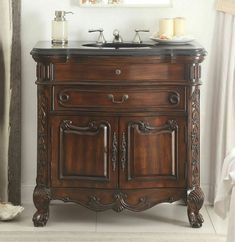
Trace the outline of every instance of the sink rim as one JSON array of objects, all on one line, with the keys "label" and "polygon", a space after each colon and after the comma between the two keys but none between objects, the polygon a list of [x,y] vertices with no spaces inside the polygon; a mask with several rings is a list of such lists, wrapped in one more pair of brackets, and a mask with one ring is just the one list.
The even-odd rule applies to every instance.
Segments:
[{"label": "sink rim", "polygon": [[132,48],[136,49],[143,48],[150,48],[155,46],[155,44],[144,43],[140,43],[126,42],[118,43],[109,42],[101,44],[93,43],[88,43],[81,45],[84,47],[107,49],[109,48],[116,49],[125,49]]}]

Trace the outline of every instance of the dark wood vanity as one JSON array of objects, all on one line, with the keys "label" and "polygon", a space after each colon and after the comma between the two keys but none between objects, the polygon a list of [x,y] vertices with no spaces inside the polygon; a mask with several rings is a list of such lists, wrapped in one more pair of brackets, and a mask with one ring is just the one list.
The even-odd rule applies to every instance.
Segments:
[{"label": "dark wood vanity", "polygon": [[204,196],[200,186],[200,90],[201,64],[206,54],[205,50],[197,43],[181,46],[157,46],[153,48],[119,49],[111,49],[83,48],[80,42],[73,42],[66,47],[51,47],[50,42],[39,42],[31,53],[37,64],[38,107],[38,143],[37,182],[33,198],[37,211],[33,218],[34,226],[44,226],[48,220],[49,212],[49,204],[51,200],[62,200],[66,202],[74,202],[96,211],[103,211],[110,208],[119,213],[125,209],[138,212],[150,208],[159,203],[166,202],[172,202],[182,199],[187,201],[189,221],[192,227],[201,227],[203,219],[199,211],[203,204]]}]

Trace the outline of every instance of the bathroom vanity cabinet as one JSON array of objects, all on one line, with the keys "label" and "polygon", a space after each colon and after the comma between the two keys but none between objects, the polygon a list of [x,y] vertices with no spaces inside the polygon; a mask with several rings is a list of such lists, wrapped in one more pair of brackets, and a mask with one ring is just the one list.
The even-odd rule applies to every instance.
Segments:
[{"label": "bathroom vanity cabinet", "polygon": [[34,203],[37,209],[33,218],[34,226],[44,226],[48,220],[49,210],[49,204],[51,200],[62,200],[66,202],[74,202],[96,211],[103,211],[110,208],[119,213],[125,209],[138,212],[150,208],[159,203],[166,202],[172,202],[182,199],[187,202],[189,220],[192,227],[200,227],[204,221],[199,211],[203,204],[204,196],[200,186],[200,90],[201,64],[206,54],[205,50],[197,43],[183,46],[157,46],[153,48],[119,49],[111,49],[83,48],[81,43],[73,42],[66,47],[51,47],[50,42],[39,42],[31,53],[37,64],[38,111],[38,137],[37,184],[33,195]]}]

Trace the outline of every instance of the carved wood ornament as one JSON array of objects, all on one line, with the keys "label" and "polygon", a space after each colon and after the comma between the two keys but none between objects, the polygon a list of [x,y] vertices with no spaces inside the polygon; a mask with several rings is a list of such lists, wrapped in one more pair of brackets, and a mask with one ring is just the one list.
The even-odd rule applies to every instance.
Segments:
[{"label": "carved wood ornament", "polygon": [[202,216],[199,212],[203,205],[204,200],[204,196],[203,192],[200,187],[200,90],[198,86],[195,86],[192,94],[192,128],[191,139],[192,161],[192,184],[193,190],[190,190],[188,196],[187,200],[188,206],[188,216],[190,223],[192,227],[197,228],[201,227],[204,221]]},{"label": "carved wood ornament", "polygon": [[127,209],[133,211],[137,211],[144,210],[150,208],[150,203],[146,197],[144,197],[140,198],[138,204],[134,205],[132,205],[128,204],[127,199],[127,194],[121,192],[117,192],[113,194],[114,200],[114,202],[110,204],[104,204],[102,203],[100,198],[98,198],[95,196],[91,196],[89,201],[88,204],[90,206],[95,210],[98,211],[103,211],[108,209],[112,209],[117,212],[121,212],[125,209]]},{"label": "carved wood ornament", "polygon": [[190,66],[190,80],[191,82],[197,84],[195,83],[199,83],[201,76],[201,68],[200,64],[194,64]]},{"label": "carved wood ornament", "polygon": [[189,221],[191,225],[193,228],[197,228],[201,227],[204,220],[202,216],[199,212],[203,205],[204,201],[204,194],[202,190],[199,186],[197,186],[191,191],[189,191],[189,194],[187,199],[188,207],[188,211],[187,209]]},{"label": "carved wood ornament", "polygon": [[131,122],[129,125],[129,129],[137,125],[139,131],[141,131],[143,133],[147,133],[154,132],[161,133],[163,131],[174,131],[178,129],[177,121],[173,120],[168,120],[165,125],[158,127],[153,127],[149,125],[149,124],[142,121],[136,122]]},{"label": "carved wood ornament", "polygon": [[37,185],[34,190],[33,198],[34,204],[37,209],[37,210],[33,217],[34,226],[37,227],[41,227],[45,226],[49,218],[49,205],[51,198],[51,196],[50,189],[46,188],[45,186]]},{"label": "carved wood ornament", "polygon": [[121,152],[121,166],[123,171],[125,170],[127,159],[127,147],[126,136],[125,132],[122,133],[122,137]]},{"label": "carved wood ornament", "polygon": [[116,132],[113,133],[112,149],[112,156],[113,172],[114,172],[116,171],[117,161],[118,156],[117,158],[118,150],[118,144]]},{"label": "carved wood ornament", "polygon": [[191,145],[192,145],[191,150],[192,148],[192,183],[193,187],[198,186],[200,183],[200,90],[198,86],[197,85],[194,89],[192,96],[192,135],[191,133],[192,138]]},{"label": "carved wood ornament", "polygon": [[37,167],[38,170],[37,175],[37,184],[40,185],[46,185],[47,181],[47,174],[48,154],[48,133],[47,135],[48,129],[47,125],[48,113],[48,100],[43,90],[39,90],[38,95],[38,155],[37,160],[38,158]]},{"label": "carved wood ornament", "polygon": [[38,91],[38,154],[37,161],[38,159],[37,166],[37,177],[36,182],[37,184],[34,191],[33,198],[34,203],[37,210],[33,217],[33,222],[36,227],[41,227],[46,224],[49,217],[49,205],[51,198],[50,194],[50,190],[47,186],[48,178],[48,125],[47,121],[48,117],[48,100],[45,92],[41,87]]}]

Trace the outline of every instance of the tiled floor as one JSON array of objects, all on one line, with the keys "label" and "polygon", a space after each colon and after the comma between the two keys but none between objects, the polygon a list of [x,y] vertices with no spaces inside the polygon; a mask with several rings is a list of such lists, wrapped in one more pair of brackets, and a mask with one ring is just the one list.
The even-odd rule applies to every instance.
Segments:
[{"label": "tiled floor", "polygon": [[205,221],[202,228],[198,229],[192,229],[189,225],[186,212],[186,207],[178,204],[161,204],[147,211],[139,213],[135,213],[127,211],[118,214],[112,211],[108,211],[99,213],[96,213],[77,205],[71,204],[52,204],[50,207],[50,218],[45,228],[34,228],[32,223],[31,217],[35,210],[33,205],[25,205],[25,210],[17,220],[9,222],[2,222],[0,228],[0,232],[3,231],[72,231],[95,232],[159,232],[182,233],[195,233],[218,234],[226,234],[227,226],[227,221],[224,221],[215,214],[212,207],[208,206],[204,207],[201,211]]}]

